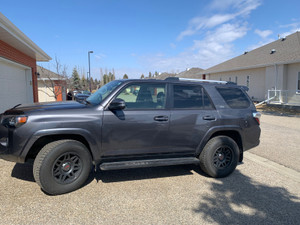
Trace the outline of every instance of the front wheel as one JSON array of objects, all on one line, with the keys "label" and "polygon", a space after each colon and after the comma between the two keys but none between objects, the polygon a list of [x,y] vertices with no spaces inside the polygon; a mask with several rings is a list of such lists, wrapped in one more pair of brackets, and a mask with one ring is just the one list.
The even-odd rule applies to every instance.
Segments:
[{"label": "front wheel", "polygon": [[33,171],[34,177],[36,181],[43,190],[48,193],[53,195],[62,194],[73,191],[81,187],[87,179],[91,170],[92,163],[91,156],[88,150],[85,145],[80,142],[73,140],[58,140],[60,141],[55,141],[48,144],[43,147],[37,156],[34,162]]},{"label": "front wheel", "polygon": [[239,148],[236,143],[232,138],[225,136],[217,136],[208,141],[200,155],[199,160],[200,158],[200,164],[201,168],[204,172],[210,176],[215,178],[228,176],[230,174],[234,171],[237,165],[238,161],[239,152]]}]

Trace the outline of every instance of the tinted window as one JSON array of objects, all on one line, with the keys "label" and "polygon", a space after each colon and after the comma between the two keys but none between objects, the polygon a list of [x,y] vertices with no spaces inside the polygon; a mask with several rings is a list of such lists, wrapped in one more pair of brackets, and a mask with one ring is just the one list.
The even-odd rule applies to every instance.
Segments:
[{"label": "tinted window", "polygon": [[238,88],[226,88],[216,87],[216,88],[223,98],[230,108],[239,109],[247,108],[250,106],[250,102],[248,98],[242,90]]},{"label": "tinted window", "polygon": [[173,92],[173,101],[174,99],[173,106],[175,108],[182,108],[180,109],[187,108],[210,109],[214,108],[213,107],[206,93],[202,87],[201,86],[183,85],[174,85]]},{"label": "tinted window", "polygon": [[143,83],[141,84],[132,84],[128,86],[121,91],[116,98],[118,98],[123,99],[126,103],[126,109],[164,109],[165,107],[165,84],[153,84]]}]

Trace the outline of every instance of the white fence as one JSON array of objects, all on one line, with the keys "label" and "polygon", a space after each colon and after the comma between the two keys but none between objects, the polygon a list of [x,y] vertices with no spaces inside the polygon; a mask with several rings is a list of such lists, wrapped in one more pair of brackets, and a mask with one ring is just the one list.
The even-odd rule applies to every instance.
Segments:
[{"label": "white fence", "polygon": [[287,90],[268,90],[268,99],[267,103],[270,104],[274,104],[291,105],[300,106],[300,90],[299,92]]}]

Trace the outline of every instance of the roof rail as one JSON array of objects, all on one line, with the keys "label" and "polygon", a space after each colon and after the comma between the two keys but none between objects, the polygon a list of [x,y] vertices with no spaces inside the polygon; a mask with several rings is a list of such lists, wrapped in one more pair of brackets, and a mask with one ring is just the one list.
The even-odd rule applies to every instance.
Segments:
[{"label": "roof rail", "polygon": [[174,80],[175,81],[179,81],[179,78],[177,77],[168,77],[164,79],[166,80],[170,80],[170,81]]},{"label": "roof rail", "polygon": [[200,79],[184,78],[179,78],[180,81],[189,81],[200,82],[215,83],[227,84],[229,82],[225,81],[212,80]]}]

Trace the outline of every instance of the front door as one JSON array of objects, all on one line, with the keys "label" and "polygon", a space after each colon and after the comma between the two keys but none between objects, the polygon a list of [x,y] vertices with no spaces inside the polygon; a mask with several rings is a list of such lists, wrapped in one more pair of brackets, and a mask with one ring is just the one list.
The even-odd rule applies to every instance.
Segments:
[{"label": "front door", "polygon": [[102,143],[103,155],[108,156],[133,155],[139,155],[153,153],[158,153],[167,152],[169,149],[168,135],[170,111],[166,109],[166,85],[159,83],[134,83],[126,86],[117,94],[115,98],[123,99],[126,103],[126,108],[122,110],[111,111],[108,109],[104,111],[102,134]]}]

